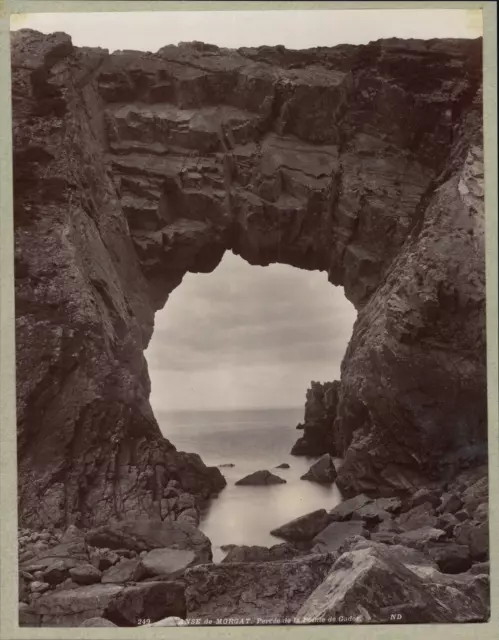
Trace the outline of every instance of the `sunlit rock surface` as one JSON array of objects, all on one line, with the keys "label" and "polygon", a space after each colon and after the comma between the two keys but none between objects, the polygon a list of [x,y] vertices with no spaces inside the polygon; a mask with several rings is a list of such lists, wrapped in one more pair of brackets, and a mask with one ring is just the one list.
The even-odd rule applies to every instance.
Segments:
[{"label": "sunlit rock surface", "polygon": [[229,50],[199,43],[165,47],[156,53],[118,52],[74,47],[68,36],[23,30],[13,33],[12,48],[20,519],[32,525],[75,523],[85,526],[105,524],[111,517],[177,519],[179,511],[166,495],[172,479],[197,503],[225,485],[219,469],[207,468],[197,456],[180,452],[161,435],[149,403],[150,382],[143,353],[152,335],[154,316],[187,272],[212,272],[228,249],[255,265],[279,262],[327,273],[359,311],[343,364],[334,433],[335,447],[344,460],[337,483],[346,494],[413,489],[423,475],[451,473],[464,457],[469,465],[481,454],[486,439],[482,133],[481,116],[481,40],[381,41],[367,45],[288,51],[281,47]]}]

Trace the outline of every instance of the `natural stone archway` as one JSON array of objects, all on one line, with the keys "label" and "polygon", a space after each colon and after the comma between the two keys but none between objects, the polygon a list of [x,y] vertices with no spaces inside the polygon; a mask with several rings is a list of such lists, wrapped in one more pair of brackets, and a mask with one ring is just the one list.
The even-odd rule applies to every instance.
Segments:
[{"label": "natural stone archway", "polygon": [[74,48],[68,36],[23,30],[13,34],[13,87],[20,518],[29,524],[75,522],[85,526],[121,516],[178,517],[165,489],[172,478],[200,500],[225,485],[219,470],[205,467],[197,455],[180,453],[161,435],[148,401],[150,385],[143,353],[153,332],[154,312],[163,306],[186,272],[211,272],[229,249],[255,265],[276,262],[327,272],[331,283],[342,286],[359,313],[343,364],[334,439],[345,460],[337,481],[346,494],[362,490],[384,493],[412,487],[420,476],[442,473],[442,459],[458,463],[461,450],[486,443],[486,390],[484,313],[483,183],[481,101],[481,41],[382,41],[368,45],[288,51],[280,47],[231,51],[197,43],[165,47],[155,54]]}]

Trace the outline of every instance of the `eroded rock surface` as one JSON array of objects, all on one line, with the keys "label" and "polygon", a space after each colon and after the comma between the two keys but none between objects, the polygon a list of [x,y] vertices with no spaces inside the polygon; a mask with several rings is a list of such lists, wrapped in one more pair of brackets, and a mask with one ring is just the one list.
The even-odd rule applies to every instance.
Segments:
[{"label": "eroded rock surface", "polygon": [[225,485],[219,469],[206,467],[198,456],[180,452],[161,435],[149,404],[150,385],[144,354],[152,333],[155,315],[187,272],[211,272],[229,249],[253,264],[279,262],[324,273],[355,305],[359,313],[343,363],[333,428],[334,452],[345,459],[336,481],[345,494],[411,492],[423,477],[453,472],[464,460],[468,465],[482,455],[486,438],[481,40],[381,41],[366,45],[291,51],[280,48],[226,50],[197,43],[165,47],[156,53],[118,52],[74,47],[67,35],[20,30],[12,36],[18,446],[20,521],[39,527],[74,522],[86,527],[105,524],[111,517],[177,519],[181,513],[174,498],[164,497],[172,480],[198,504]]}]

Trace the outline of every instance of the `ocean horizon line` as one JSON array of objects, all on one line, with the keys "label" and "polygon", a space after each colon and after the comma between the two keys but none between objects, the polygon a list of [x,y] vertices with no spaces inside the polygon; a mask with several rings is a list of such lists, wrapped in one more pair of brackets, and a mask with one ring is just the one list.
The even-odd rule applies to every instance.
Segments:
[{"label": "ocean horizon line", "polygon": [[167,414],[194,413],[204,413],[235,412],[266,411],[300,410],[304,411],[304,405],[299,406],[273,407],[239,407],[235,408],[231,407],[211,408],[203,409],[205,408],[193,409],[162,409],[154,410],[154,415]]}]

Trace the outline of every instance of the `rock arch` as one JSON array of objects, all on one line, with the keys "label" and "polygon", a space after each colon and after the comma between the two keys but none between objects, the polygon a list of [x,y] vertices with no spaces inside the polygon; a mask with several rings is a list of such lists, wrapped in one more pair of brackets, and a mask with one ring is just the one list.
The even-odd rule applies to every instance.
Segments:
[{"label": "rock arch", "polygon": [[225,50],[199,43],[165,47],[156,53],[119,52],[73,47],[69,36],[22,30],[14,33],[12,45],[20,519],[27,524],[75,522],[84,526],[123,516],[178,517],[166,496],[172,478],[199,501],[225,485],[219,470],[206,468],[197,455],[180,453],[161,436],[148,401],[150,385],[143,353],[153,332],[154,312],[163,306],[186,272],[212,272],[228,249],[255,265],[276,262],[327,272],[331,283],[342,286],[359,313],[343,364],[334,438],[345,459],[338,482],[346,494],[364,490],[381,493],[409,489],[422,477],[441,474],[486,443],[482,127],[481,104],[481,40],[381,41],[367,45],[290,51],[280,48]]}]

